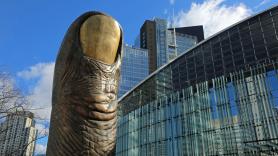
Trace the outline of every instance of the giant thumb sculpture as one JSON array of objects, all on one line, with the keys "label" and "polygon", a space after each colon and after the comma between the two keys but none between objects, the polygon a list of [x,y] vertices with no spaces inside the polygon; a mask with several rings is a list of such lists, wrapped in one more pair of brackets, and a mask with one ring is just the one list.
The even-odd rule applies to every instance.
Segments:
[{"label": "giant thumb sculpture", "polygon": [[117,103],[116,98],[117,94],[121,60],[123,36],[122,31],[118,23],[111,17],[98,12],[89,12],[84,14],[74,21],[67,32],[62,44],[56,61],[53,86],[52,103],[52,109],[50,125],[50,131],[47,148],[46,156],[73,156],[77,155],[88,156],[98,156],[115,155],[115,143],[117,115]]}]

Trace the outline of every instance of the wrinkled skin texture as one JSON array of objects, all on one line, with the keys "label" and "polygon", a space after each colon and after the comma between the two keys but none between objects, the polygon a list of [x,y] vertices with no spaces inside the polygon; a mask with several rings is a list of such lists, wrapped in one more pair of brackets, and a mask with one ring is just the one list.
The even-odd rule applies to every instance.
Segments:
[{"label": "wrinkled skin texture", "polygon": [[46,156],[73,156],[77,155],[88,156],[98,156],[115,155],[115,142],[116,132],[117,110],[117,103],[116,98],[118,86],[122,51],[122,32],[115,63],[111,64],[106,64],[91,58],[85,55],[80,44],[79,33],[82,23],[91,16],[102,14],[97,12],[88,12],[79,17],[70,27],[61,46],[56,62],[54,76],[52,99],[52,109],[50,127],[50,131],[47,148]]}]

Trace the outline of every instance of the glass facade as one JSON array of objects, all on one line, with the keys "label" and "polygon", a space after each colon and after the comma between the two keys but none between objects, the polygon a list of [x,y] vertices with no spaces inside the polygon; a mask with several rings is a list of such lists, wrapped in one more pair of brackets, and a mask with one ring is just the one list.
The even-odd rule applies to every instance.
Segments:
[{"label": "glass facade", "polygon": [[175,32],[172,30],[168,30],[167,33],[168,50],[167,57],[167,62],[168,62],[176,58],[176,57],[195,45],[197,44],[198,40],[197,41],[197,36],[193,36],[176,32]]},{"label": "glass facade", "polygon": [[167,21],[163,19],[161,19],[155,18],[154,21],[155,21],[156,35],[156,40],[157,58],[157,66],[158,68],[163,65],[167,63],[167,53],[168,49],[167,40]]},{"label": "glass facade", "polygon": [[167,63],[175,58],[180,54],[197,44],[198,41],[197,36],[193,36],[181,33],[174,32],[173,30],[169,30],[167,27],[168,22],[164,19],[155,18],[154,20],[155,24],[156,32],[156,39],[157,59],[157,66],[158,68]]},{"label": "glass facade", "polygon": [[124,48],[124,52],[122,58],[121,74],[119,90],[118,97],[120,97],[124,94],[131,89],[141,81],[148,76],[149,73],[148,68],[148,51],[145,49],[136,48],[125,45]]},{"label": "glass facade", "polygon": [[122,156],[131,155],[158,155],[186,155],[190,156],[209,155],[277,155],[278,151],[278,5],[241,22],[207,39],[169,63],[157,70],[130,92],[120,99],[120,115],[118,123],[116,151],[116,155]]},{"label": "glass facade", "polygon": [[[184,52],[204,39],[203,26],[180,27],[173,29],[174,28],[167,28],[167,20],[163,19],[156,18],[153,20],[146,20],[142,26],[140,30],[140,43],[137,37],[136,45],[140,44],[140,48],[148,49],[149,57],[149,73],[153,72],[158,68],[166,64],[178,56],[179,54]],[[174,29],[175,30],[176,33],[174,33]]]},{"label": "glass facade", "polygon": [[137,35],[135,40],[134,43],[134,47],[139,48],[140,48],[140,35],[141,34]]}]

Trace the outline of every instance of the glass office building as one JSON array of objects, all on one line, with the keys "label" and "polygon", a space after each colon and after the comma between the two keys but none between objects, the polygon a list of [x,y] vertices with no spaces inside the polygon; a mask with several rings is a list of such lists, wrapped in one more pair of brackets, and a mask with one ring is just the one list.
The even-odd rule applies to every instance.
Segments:
[{"label": "glass office building", "polygon": [[140,48],[140,34],[138,34],[135,39],[134,42],[134,47],[139,48]]},{"label": "glass office building", "polygon": [[139,43],[141,48],[148,49],[149,55],[149,72],[152,73],[158,68],[164,65],[169,62],[175,58],[180,54],[184,52],[204,39],[203,27],[201,26],[181,27],[173,29],[174,28],[167,28],[168,23],[166,19],[154,18],[154,20],[146,20],[140,30],[140,43],[137,37],[136,45]]},{"label": "glass office building", "polygon": [[168,29],[167,26],[168,22],[164,19],[155,18],[154,20],[155,24],[156,32],[156,39],[157,59],[157,66],[158,68],[162,66],[178,56],[180,54],[184,52],[188,49],[192,47],[197,44],[197,36],[194,36],[186,34],[176,32],[173,30]]},{"label": "glass office building", "polygon": [[197,44],[197,36],[193,36],[185,34],[180,33],[173,30],[167,30],[167,44],[168,42],[167,62],[168,62],[176,58],[176,57],[192,47]]},{"label": "glass office building", "polygon": [[156,18],[154,19],[156,31],[156,40],[157,58],[157,68],[158,68],[163,65],[167,63],[167,53],[168,49],[167,40],[167,21],[163,19]]},{"label": "glass office building", "polygon": [[133,47],[126,45],[124,47],[124,52],[122,58],[121,74],[119,90],[118,97],[120,97],[135,86],[137,84],[149,75],[148,66],[148,52],[146,49],[142,49]]},{"label": "glass office building", "polygon": [[236,24],[203,41],[167,64],[157,70],[119,100],[120,112],[117,134],[116,155],[120,156],[153,155],[161,156],[182,155],[192,156],[207,155],[256,155],[260,156],[269,155],[277,155],[278,151],[278,6],[269,9]]}]

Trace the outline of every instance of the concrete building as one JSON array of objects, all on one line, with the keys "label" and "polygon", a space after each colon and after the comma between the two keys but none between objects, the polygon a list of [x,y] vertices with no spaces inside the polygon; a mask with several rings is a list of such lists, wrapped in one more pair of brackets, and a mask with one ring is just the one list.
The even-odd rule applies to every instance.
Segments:
[{"label": "concrete building", "polygon": [[34,151],[37,132],[35,128],[35,122],[33,113],[26,111],[19,111],[21,112],[17,112],[9,114],[8,115],[3,123],[1,123],[0,130],[0,155],[7,156],[33,156]]}]

